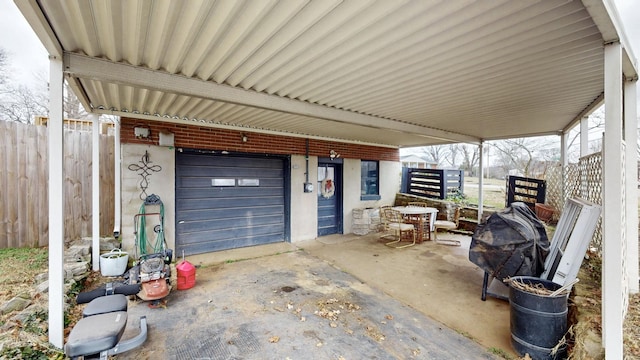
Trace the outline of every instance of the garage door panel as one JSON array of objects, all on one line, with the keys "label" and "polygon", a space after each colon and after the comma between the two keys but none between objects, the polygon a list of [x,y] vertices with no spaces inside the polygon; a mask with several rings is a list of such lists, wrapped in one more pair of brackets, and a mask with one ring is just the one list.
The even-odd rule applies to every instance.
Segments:
[{"label": "garage door panel", "polygon": [[204,189],[200,188],[192,189],[183,189],[177,192],[176,196],[180,197],[182,199],[213,199],[220,198],[218,199],[245,197],[254,197],[258,196],[263,197],[276,197],[280,198],[284,190],[280,187],[229,187],[227,188],[212,188]]},{"label": "garage door panel", "polygon": [[[181,167],[209,167],[234,168],[275,169],[281,169],[277,162],[269,162],[275,158],[253,157],[231,156],[219,156],[207,154],[191,154],[179,153]],[[228,159],[233,159],[233,161],[229,163]]]},{"label": "garage door panel", "polygon": [[[193,254],[284,241],[286,229],[285,222],[286,211],[285,194],[285,162],[284,158],[268,157],[244,157],[203,154],[192,154],[176,153],[176,249],[178,253]],[[233,179],[228,186],[212,186],[212,179]],[[246,186],[239,186],[239,179],[247,179]]]},{"label": "garage door panel", "polygon": [[273,214],[275,215],[255,216],[244,218],[218,218],[198,220],[195,219],[183,220],[178,224],[178,228],[188,228],[188,232],[196,232],[214,230],[231,230],[237,228],[247,228],[259,226],[273,225],[274,224],[280,226],[281,224],[282,214]]},{"label": "garage door panel", "polygon": [[283,229],[281,225],[275,224],[268,224],[266,225],[249,227],[227,228],[186,233],[182,240],[182,244],[186,245],[186,244],[210,242],[218,242],[224,240],[242,239],[260,236],[281,234]]},{"label": "garage door panel", "polygon": [[250,207],[277,206],[284,206],[283,198],[273,197],[262,198],[250,197],[240,199],[238,198],[215,198],[193,199],[183,199],[176,204],[176,211],[185,210],[212,209],[220,208],[241,207],[245,208]]},{"label": "garage door panel", "polygon": [[[215,248],[228,249],[246,247],[255,245],[255,241],[261,244],[266,244],[282,242],[281,236],[272,234],[270,235],[257,236],[250,238],[246,238],[226,239],[215,241]],[[182,246],[186,254],[199,254],[211,252],[210,248],[212,247],[211,243],[192,243],[190,244],[186,244]],[[183,253],[181,249],[179,253]]]},{"label": "garage door panel", "polygon": [[[229,209],[205,209],[199,210],[196,209],[192,210],[180,211],[180,219],[177,221],[196,221],[205,220],[226,219],[229,215]],[[251,215],[256,217],[268,215],[283,217],[284,215],[284,208],[279,205],[277,206],[263,206],[251,208]]]},{"label": "garage door panel", "polygon": [[[180,183],[176,185],[183,189],[200,188],[212,189],[216,188],[217,189],[222,188],[212,186],[212,178],[208,177],[187,177],[185,176],[180,179]],[[283,184],[282,183],[282,177],[274,178],[266,178],[261,174],[259,178],[259,187],[268,187],[281,188]],[[250,188],[250,186],[245,186],[242,188]]]},{"label": "garage door panel", "polygon": [[282,178],[283,173],[282,169],[264,168],[243,169],[243,168],[230,167],[220,168],[221,167],[211,168],[191,166],[189,167],[185,167],[181,169],[181,175],[191,177],[203,177],[203,171],[208,171],[206,177],[217,178],[228,178],[241,177],[250,178],[254,177],[267,178]]}]

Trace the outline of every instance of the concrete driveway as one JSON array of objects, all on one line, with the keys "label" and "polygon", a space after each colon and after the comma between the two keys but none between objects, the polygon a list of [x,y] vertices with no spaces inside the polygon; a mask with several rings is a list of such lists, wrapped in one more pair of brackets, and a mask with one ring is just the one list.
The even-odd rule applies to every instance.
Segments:
[{"label": "concrete driveway", "polygon": [[[423,252],[429,246],[443,246],[431,243],[424,243],[408,249],[391,249],[377,242],[377,237],[338,236],[318,239],[298,245],[282,244],[242,249],[189,258],[193,264],[203,264],[197,271],[197,282],[194,288],[182,291],[174,290],[167,298],[166,307],[151,309],[143,302],[130,302],[128,327],[124,338],[131,336],[140,316],[146,315],[149,326],[149,337],[144,346],[118,357],[126,359],[421,359],[492,359],[497,358],[466,333],[457,332],[389,293],[359,276],[341,270],[334,260],[323,258],[322,253],[333,247],[335,254],[350,256],[352,265],[367,261],[373,267],[381,267],[373,276],[382,272],[395,279],[407,279],[418,276],[415,271],[408,272],[387,268],[375,261],[396,256],[409,256],[416,251]],[[358,245],[373,251],[352,254],[346,247]],[[413,286],[404,289],[408,292],[417,293],[425,291],[418,282],[412,281]],[[422,262],[426,266],[430,260],[425,257]]]}]

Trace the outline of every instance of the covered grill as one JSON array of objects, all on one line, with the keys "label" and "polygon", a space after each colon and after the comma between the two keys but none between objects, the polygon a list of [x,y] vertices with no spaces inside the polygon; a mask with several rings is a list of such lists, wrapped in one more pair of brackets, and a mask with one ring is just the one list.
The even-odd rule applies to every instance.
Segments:
[{"label": "covered grill", "polygon": [[493,214],[484,222],[478,226],[472,238],[469,253],[469,260],[480,267],[488,274],[500,280],[514,276],[530,276],[539,277],[544,269],[544,262],[549,250],[549,242],[544,225],[529,208],[523,202],[515,202],[503,211]]}]

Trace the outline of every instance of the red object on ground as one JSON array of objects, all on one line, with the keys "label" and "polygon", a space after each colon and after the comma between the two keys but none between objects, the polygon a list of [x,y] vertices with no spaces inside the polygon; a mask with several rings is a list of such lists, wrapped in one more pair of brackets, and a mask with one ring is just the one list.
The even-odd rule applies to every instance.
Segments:
[{"label": "red object on ground", "polygon": [[184,290],[192,288],[195,284],[196,278],[196,269],[194,265],[187,261],[183,260],[181,263],[176,266],[177,272],[177,290]]}]

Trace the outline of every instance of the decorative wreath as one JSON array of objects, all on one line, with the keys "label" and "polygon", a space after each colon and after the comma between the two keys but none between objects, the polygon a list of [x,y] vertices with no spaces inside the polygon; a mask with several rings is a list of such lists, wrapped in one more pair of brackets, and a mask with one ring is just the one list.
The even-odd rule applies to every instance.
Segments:
[{"label": "decorative wreath", "polygon": [[322,197],[328,199],[332,197],[334,195],[335,191],[335,185],[334,181],[331,180],[333,179],[325,178],[321,183],[321,193]]}]

